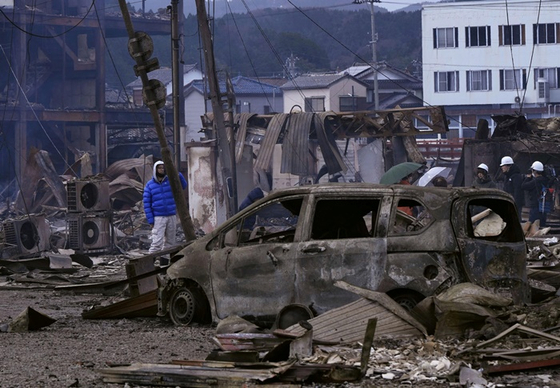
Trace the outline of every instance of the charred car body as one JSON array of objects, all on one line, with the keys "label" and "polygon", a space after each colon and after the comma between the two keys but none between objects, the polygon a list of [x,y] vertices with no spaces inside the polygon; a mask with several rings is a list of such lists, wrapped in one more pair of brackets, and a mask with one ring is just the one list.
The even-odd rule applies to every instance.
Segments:
[{"label": "charred car body", "polygon": [[440,292],[457,283],[471,282],[513,299],[515,303],[526,303],[529,298],[526,269],[526,245],[514,203],[509,195],[494,189],[416,187],[401,185],[345,184],[322,184],[276,191],[234,216],[211,233],[184,248],[167,271],[166,284],[159,289],[159,315],[169,314],[175,324],[188,324],[192,321],[207,322],[236,315],[258,322],[272,322],[280,310],[291,305],[303,306],[316,315],[358,299],[356,295],[332,285],[339,279],[356,286],[386,293],[405,307],[411,308],[423,298]]}]

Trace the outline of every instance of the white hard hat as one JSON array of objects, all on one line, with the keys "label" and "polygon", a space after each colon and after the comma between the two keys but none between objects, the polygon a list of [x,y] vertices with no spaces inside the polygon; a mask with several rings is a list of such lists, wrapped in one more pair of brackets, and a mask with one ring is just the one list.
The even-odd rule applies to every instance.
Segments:
[{"label": "white hard hat", "polygon": [[482,163],[480,164],[479,164],[477,168],[480,169],[482,169],[486,171],[487,172],[489,172],[489,169],[487,165],[483,163]]},{"label": "white hard hat", "polygon": [[531,165],[531,169],[537,171],[541,172],[544,171],[544,167],[542,163],[540,161],[536,161]]},{"label": "white hard hat", "polygon": [[501,160],[500,166],[509,165],[515,164],[514,163],[513,159],[509,156],[504,156]]}]

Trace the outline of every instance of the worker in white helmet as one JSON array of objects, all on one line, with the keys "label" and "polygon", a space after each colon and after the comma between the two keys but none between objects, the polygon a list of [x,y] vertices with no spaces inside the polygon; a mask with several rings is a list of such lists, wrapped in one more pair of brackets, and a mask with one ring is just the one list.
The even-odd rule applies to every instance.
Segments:
[{"label": "worker in white helmet", "polygon": [[542,227],[546,226],[547,213],[550,212],[550,199],[547,204],[546,192],[549,188],[549,181],[544,172],[544,167],[543,163],[539,161],[535,161],[531,166],[530,172],[525,176],[521,187],[528,193],[528,206],[530,210],[529,215],[529,221],[533,222],[539,219],[541,228]]},{"label": "worker in white helmet", "polygon": [[519,218],[521,221],[521,211],[524,204],[524,192],[521,186],[523,182],[523,177],[519,168],[513,161],[512,157],[508,156],[504,156],[501,160],[500,166],[505,178],[503,189],[506,192],[512,195],[516,204]]},{"label": "worker in white helmet", "polygon": [[492,179],[489,173],[489,167],[484,163],[480,163],[477,168],[476,175],[473,185],[474,187],[483,188],[495,188],[497,187],[496,183]]}]

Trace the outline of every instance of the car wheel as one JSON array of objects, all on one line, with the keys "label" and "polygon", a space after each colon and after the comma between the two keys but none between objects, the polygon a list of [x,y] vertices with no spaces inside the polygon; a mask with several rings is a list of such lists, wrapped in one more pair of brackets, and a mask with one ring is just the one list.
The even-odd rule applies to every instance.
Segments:
[{"label": "car wheel", "polygon": [[391,293],[389,293],[389,296],[402,307],[407,311],[411,311],[418,303],[424,299],[424,296],[416,292],[410,290],[406,291],[402,291]]},{"label": "car wheel", "polygon": [[194,319],[196,315],[197,305],[197,299],[194,292],[190,289],[185,287],[180,287],[173,292],[169,302],[169,315],[174,324],[179,325],[189,325]]}]

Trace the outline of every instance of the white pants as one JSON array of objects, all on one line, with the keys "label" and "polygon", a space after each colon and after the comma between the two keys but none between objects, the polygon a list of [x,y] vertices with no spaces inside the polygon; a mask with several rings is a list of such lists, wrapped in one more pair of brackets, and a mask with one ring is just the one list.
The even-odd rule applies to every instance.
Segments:
[{"label": "white pants", "polygon": [[177,226],[176,215],[171,216],[158,216],[154,217],[154,226],[152,230],[152,242],[148,252],[149,254],[160,251],[164,249],[170,248],[176,245],[176,232]]}]

